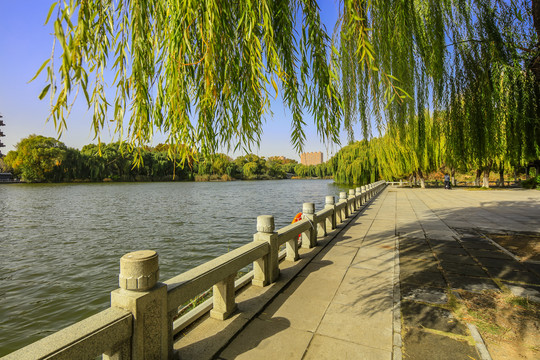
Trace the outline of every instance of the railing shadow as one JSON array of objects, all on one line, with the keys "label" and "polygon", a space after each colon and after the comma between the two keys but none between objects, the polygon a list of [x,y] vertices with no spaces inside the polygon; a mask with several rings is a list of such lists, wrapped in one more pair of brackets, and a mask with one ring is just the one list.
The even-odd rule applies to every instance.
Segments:
[{"label": "railing shadow", "polygon": [[[277,283],[291,280],[277,292],[272,293],[270,299],[265,295],[252,297],[237,302],[238,311],[231,315],[231,319],[226,321],[226,325],[222,327],[214,334],[205,337],[190,344],[184,344],[177,350],[179,357],[188,359],[209,358],[223,350],[222,356],[216,358],[233,358],[256,348],[262,341],[278,334],[291,327],[291,321],[285,317],[269,314],[261,315],[267,308],[270,303],[277,311],[281,305],[287,301],[310,275],[333,263],[328,261],[321,261],[314,264],[310,263],[297,275],[289,268],[282,271],[282,278],[278,279]],[[196,323],[194,329],[201,325],[200,323],[209,319],[207,317]],[[208,326],[219,326],[216,320],[213,324],[209,322]],[[291,267],[303,265],[299,262]],[[246,321],[246,317],[250,317],[250,321]]]}]

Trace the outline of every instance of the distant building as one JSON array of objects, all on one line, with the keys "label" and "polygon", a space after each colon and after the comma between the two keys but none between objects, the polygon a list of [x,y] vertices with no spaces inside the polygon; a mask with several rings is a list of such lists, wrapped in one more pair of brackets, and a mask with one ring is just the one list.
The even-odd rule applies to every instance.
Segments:
[{"label": "distant building", "polygon": [[301,164],[306,165],[318,165],[323,163],[323,153],[321,152],[310,152],[306,153],[303,153],[300,155],[301,159]]}]

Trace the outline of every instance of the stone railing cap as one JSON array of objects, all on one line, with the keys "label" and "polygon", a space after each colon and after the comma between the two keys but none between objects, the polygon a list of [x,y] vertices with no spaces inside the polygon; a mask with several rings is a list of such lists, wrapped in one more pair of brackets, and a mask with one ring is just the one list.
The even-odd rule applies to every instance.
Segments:
[{"label": "stone railing cap", "polygon": [[269,233],[274,232],[275,228],[274,216],[272,215],[261,215],[257,217],[257,231],[260,232]]}]

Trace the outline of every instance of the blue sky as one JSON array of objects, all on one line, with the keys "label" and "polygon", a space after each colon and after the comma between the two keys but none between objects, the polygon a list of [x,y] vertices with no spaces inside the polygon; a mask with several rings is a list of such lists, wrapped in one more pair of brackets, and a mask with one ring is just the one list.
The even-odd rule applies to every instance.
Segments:
[{"label": "blue sky", "polygon": [[[52,21],[44,27],[44,21],[53,0],[0,0],[0,112],[6,125],[3,130],[7,136],[1,140],[8,147],[1,149],[4,154],[13,149],[17,142],[31,134],[36,134],[57,137],[53,122],[45,123],[49,113],[49,104],[47,96],[42,102],[37,98],[45,84],[43,73],[33,82],[29,82],[43,62],[51,55],[53,37]],[[253,149],[253,152],[261,156],[281,155],[300,160],[290,143],[290,116],[279,101],[274,101],[272,107],[273,116],[266,119],[259,149]],[[68,131],[64,133],[60,139],[68,146],[80,149],[83,145],[93,142],[93,134],[90,127],[91,115],[82,101],[78,101],[68,120]],[[335,145],[326,145],[321,143],[314,127],[312,118],[306,113],[305,120],[308,125],[306,132],[307,139],[304,151],[323,151],[325,160],[340,148]],[[331,33],[338,14],[338,2],[333,0],[319,0],[322,19]],[[110,142],[112,129],[104,128],[101,141]],[[153,142],[154,146],[165,138],[164,137],[157,135]],[[341,137],[343,146],[347,140],[344,132]],[[236,157],[242,153],[228,154]]]}]

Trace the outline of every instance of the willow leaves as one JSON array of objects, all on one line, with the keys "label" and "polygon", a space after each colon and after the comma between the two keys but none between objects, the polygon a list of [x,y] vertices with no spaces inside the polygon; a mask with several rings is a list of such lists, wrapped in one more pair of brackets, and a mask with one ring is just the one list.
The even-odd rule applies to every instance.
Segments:
[{"label": "willow leaves", "polygon": [[[47,69],[47,84],[41,96],[49,94],[51,101],[51,116],[59,133],[65,131],[67,114],[80,89],[84,94],[88,107],[93,109],[92,129],[98,138],[108,119],[115,124],[115,132],[135,146],[147,143],[157,130],[167,134],[169,143],[179,145],[182,159],[196,151],[206,154],[214,153],[221,146],[228,149],[249,148],[260,139],[262,124],[269,109],[270,100],[281,92],[281,97],[292,114],[290,141],[299,152],[305,142],[303,111],[311,111],[321,138],[326,141],[339,141],[340,97],[337,72],[330,64],[329,37],[321,22],[317,3],[313,0],[291,1],[253,0],[240,1],[196,0],[73,0],[56,2],[51,8],[51,13],[57,12],[54,24],[56,42],[60,44],[61,54],[53,54],[43,67]],[[110,95],[109,87],[117,90]],[[296,14],[301,14],[299,24]],[[296,36],[300,27],[301,37]]]}]

